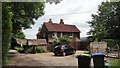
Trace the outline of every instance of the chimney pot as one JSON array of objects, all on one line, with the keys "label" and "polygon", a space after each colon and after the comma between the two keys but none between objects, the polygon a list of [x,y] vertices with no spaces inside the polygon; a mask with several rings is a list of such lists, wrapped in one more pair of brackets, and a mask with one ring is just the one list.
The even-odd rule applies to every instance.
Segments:
[{"label": "chimney pot", "polygon": [[64,24],[63,19],[60,19],[60,24]]},{"label": "chimney pot", "polygon": [[52,23],[52,19],[49,19],[49,23]]}]

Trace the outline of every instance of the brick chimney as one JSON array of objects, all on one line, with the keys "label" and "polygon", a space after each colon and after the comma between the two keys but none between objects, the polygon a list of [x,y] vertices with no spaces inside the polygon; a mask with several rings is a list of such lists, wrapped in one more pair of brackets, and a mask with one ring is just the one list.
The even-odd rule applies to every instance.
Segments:
[{"label": "brick chimney", "polygon": [[60,24],[64,24],[63,19],[60,19]]},{"label": "brick chimney", "polygon": [[50,20],[47,22],[52,23],[52,19],[48,19]]}]

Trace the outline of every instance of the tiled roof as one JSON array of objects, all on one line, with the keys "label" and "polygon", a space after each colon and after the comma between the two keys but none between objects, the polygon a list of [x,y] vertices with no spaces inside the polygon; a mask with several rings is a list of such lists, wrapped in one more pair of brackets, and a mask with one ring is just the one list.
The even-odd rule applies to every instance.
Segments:
[{"label": "tiled roof", "polygon": [[40,35],[40,32],[39,32],[35,35]]},{"label": "tiled roof", "polygon": [[47,44],[46,39],[28,39],[28,45],[46,45]]},{"label": "tiled roof", "polygon": [[28,45],[45,45],[47,44],[46,39],[19,39],[17,38],[16,40],[18,44],[20,44],[27,45],[27,41],[28,43]]},{"label": "tiled roof", "polygon": [[19,44],[27,45],[26,44],[27,39],[22,39],[16,38],[16,42]]},{"label": "tiled roof", "polygon": [[74,25],[62,24],[52,23],[48,23],[46,22],[44,23],[46,27],[48,30],[48,31],[61,32],[80,32],[80,30]]}]

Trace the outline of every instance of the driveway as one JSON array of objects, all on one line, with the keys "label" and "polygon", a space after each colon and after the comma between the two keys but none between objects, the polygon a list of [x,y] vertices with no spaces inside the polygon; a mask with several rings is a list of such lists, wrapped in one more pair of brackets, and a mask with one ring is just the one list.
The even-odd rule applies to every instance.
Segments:
[{"label": "driveway", "polygon": [[[38,67],[39,68],[40,65],[40,68],[41,68],[42,65],[43,67],[44,68],[61,68],[62,65],[62,68],[78,68],[78,59],[75,57],[78,55],[84,53],[84,51],[77,51],[76,54],[65,56],[54,56],[53,52],[42,53],[36,54],[23,54],[19,53],[15,54],[10,54],[9,57],[10,55],[8,63],[7,67],[8,66],[29,66],[31,67],[27,67],[28,68],[35,68],[33,67],[30,66],[36,66],[34,67],[36,68],[37,65]],[[114,59],[108,58],[104,58],[107,59],[109,61],[113,60]],[[91,60],[91,66],[93,66],[93,60]],[[26,68],[26,67],[19,67],[22,68]],[[12,67],[10,67],[12,68],[14,68]],[[15,68],[17,67],[14,67]]]},{"label": "driveway", "polygon": [[78,62],[76,57],[74,56],[84,53],[84,51],[77,51],[76,54],[65,56],[54,56],[53,52],[42,53],[36,54],[22,54],[20,53],[16,54],[12,54],[10,58],[9,57],[9,61],[8,66],[76,66],[77,68],[78,64],[77,62]]}]

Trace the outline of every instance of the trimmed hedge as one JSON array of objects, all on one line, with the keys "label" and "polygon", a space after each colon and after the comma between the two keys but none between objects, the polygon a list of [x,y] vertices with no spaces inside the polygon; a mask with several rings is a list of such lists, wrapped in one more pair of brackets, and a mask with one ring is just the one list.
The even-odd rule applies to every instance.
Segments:
[{"label": "trimmed hedge", "polygon": [[11,11],[10,13],[11,7],[7,6],[9,5],[9,3],[5,2],[3,3],[2,4],[2,64],[4,67],[7,63],[8,57],[8,53],[11,41],[11,36],[12,32],[11,34],[12,27],[12,22],[11,21],[12,17],[12,13]]}]

